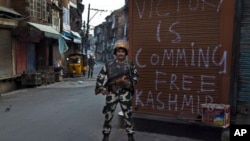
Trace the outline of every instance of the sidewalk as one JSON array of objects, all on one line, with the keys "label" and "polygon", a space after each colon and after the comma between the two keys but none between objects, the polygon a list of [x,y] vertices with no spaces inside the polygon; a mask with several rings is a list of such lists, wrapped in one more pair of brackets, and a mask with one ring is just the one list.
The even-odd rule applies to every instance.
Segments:
[{"label": "sidewalk", "polygon": [[63,81],[59,82],[57,82],[47,85],[43,85],[37,88],[73,88],[82,87],[91,86],[95,86],[96,80],[96,78],[89,78],[78,76],[79,77],[69,78],[63,78]]}]

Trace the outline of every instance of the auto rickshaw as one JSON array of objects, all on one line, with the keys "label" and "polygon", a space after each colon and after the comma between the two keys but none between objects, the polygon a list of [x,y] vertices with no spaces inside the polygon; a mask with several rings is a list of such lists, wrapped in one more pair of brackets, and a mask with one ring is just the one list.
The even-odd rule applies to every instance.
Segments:
[{"label": "auto rickshaw", "polygon": [[87,69],[87,55],[76,53],[74,54],[70,54],[67,59],[68,63],[68,72],[72,78],[73,77],[75,76],[73,75],[83,75],[85,76]]}]

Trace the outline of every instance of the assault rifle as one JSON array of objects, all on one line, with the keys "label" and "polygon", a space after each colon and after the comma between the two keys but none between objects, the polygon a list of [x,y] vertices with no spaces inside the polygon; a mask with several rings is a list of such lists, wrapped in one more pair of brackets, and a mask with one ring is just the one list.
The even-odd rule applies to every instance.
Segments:
[{"label": "assault rifle", "polygon": [[[122,73],[118,75],[108,79],[104,86],[104,87],[108,92],[109,90],[109,88],[113,85],[118,84],[118,86],[120,82],[121,84],[124,79],[128,79],[131,83],[132,84],[132,77],[127,73]],[[132,85],[131,86],[130,88],[124,88],[128,90],[132,93],[133,96],[134,92],[134,86]],[[101,90],[95,89],[95,93],[96,95],[102,92]]]}]

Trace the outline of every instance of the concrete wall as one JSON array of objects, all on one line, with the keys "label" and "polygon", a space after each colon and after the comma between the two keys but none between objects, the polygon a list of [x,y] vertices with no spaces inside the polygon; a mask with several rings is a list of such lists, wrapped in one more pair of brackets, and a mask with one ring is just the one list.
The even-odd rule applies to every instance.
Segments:
[{"label": "concrete wall", "polygon": [[0,80],[0,95],[7,92],[12,91],[17,89],[18,87],[17,81],[13,79],[8,79],[10,80]]}]

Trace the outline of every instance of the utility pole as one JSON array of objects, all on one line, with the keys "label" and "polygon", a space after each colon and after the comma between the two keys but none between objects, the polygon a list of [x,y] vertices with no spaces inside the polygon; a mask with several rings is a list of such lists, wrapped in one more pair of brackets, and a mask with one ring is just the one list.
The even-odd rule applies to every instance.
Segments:
[{"label": "utility pole", "polygon": [[[87,20],[86,31],[84,43],[85,47],[85,54],[87,54],[87,52],[88,48],[87,48],[89,33],[89,27],[90,27],[89,23],[94,17],[98,12],[107,12],[107,10],[95,9],[91,8],[93,9],[90,8],[90,4],[88,4],[88,13]],[[90,10],[92,10],[96,11],[96,12],[90,19]]]},{"label": "utility pole", "polygon": [[87,54],[87,49],[88,51],[87,45],[88,41],[89,27],[89,22],[90,8],[90,3],[88,6],[88,10],[87,23],[87,27],[85,37],[85,54]]},{"label": "utility pole", "polygon": [[[82,45],[81,49],[81,53],[83,53],[84,48],[85,50],[84,44],[85,46],[85,37],[84,39],[86,29],[84,28],[86,28],[85,25],[85,20],[82,24],[82,28],[83,26],[82,31],[81,37],[82,35],[82,41],[81,45]],[[85,51],[84,50],[84,52],[85,52]]]}]

